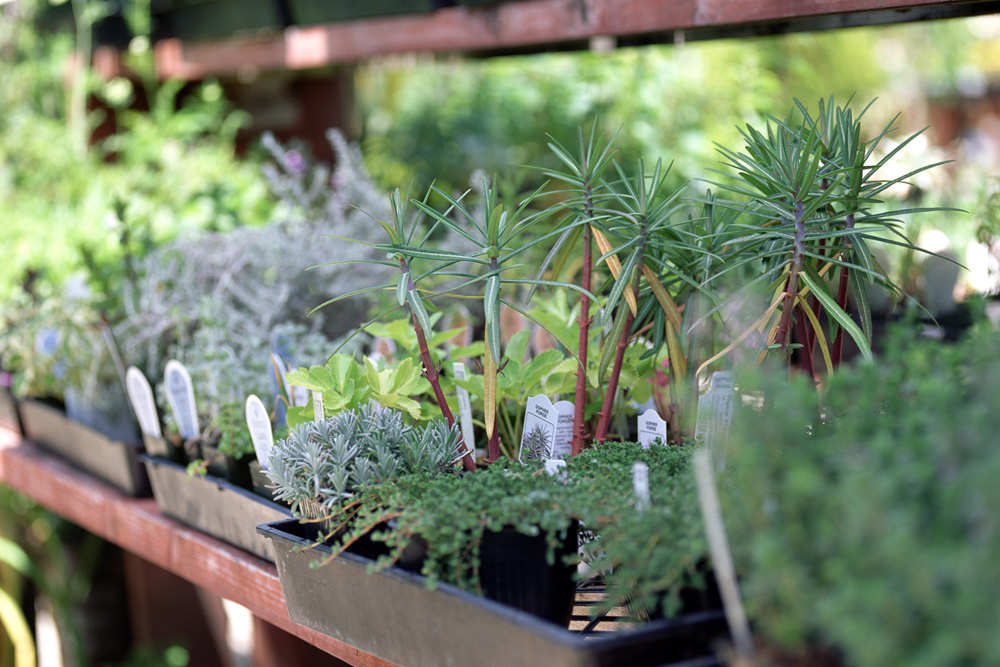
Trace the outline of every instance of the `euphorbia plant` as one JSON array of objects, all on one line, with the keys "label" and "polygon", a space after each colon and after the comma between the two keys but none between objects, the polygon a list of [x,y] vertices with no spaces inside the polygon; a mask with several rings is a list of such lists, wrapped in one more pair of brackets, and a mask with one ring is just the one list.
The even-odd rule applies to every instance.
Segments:
[{"label": "euphorbia plant", "polygon": [[[419,347],[423,374],[430,384],[437,403],[449,426],[454,426],[455,420],[439,383],[439,369],[433,359],[428,345],[427,334],[432,331],[430,320],[422,298],[416,287],[417,277],[413,276],[412,263],[414,257],[435,261],[435,269],[439,271],[454,263],[447,253],[437,252],[425,246],[433,228],[429,230],[414,244],[416,234],[418,230],[418,217],[407,222],[405,201],[397,188],[390,199],[393,218],[391,223],[373,218],[383,229],[389,238],[389,244],[366,244],[386,253],[388,259],[378,263],[398,266],[400,273],[395,287],[398,305],[409,310]],[[374,287],[369,287],[336,297],[320,305],[317,309],[357,294],[391,287],[390,284]],[[468,470],[475,470],[476,466],[473,456],[471,442],[462,464]],[[363,243],[352,239],[345,240]],[[354,263],[350,260],[343,263]]]},{"label": "euphorbia plant", "polygon": [[[763,328],[767,331],[768,348],[787,355],[795,339],[802,348],[802,367],[815,378],[818,374],[811,364],[814,351],[819,349],[828,371],[840,361],[844,331],[854,339],[862,355],[871,358],[871,326],[866,287],[875,283],[899,293],[868,247],[871,242],[890,243],[918,251],[899,230],[899,216],[936,209],[876,209],[884,192],[936,164],[925,166],[899,176],[881,179],[881,169],[920,132],[910,136],[873,163],[877,148],[893,127],[891,122],[872,140],[863,142],[860,121],[848,108],[836,107],[832,101],[821,103],[817,119],[798,101],[798,111],[781,120],[768,117],[765,133],[748,126],[744,132],[745,152],[739,153],[719,147],[727,166],[736,171],[738,181],[717,185],[745,197],[745,201],[717,202],[747,215],[735,224],[746,232],[737,244],[743,247],[735,256],[737,263],[763,266],[757,280],[774,295],[769,312],[773,315]],[[848,310],[848,297],[853,295],[862,326],[855,324]],[[823,327],[821,316],[827,314],[831,328]]]},{"label": "euphorbia plant", "polygon": [[[550,254],[550,259],[564,244],[571,249],[578,236],[582,236],[580,283],[582,289],[577,320],[579,329],[577,347],[577,379],[574,396],[574,428],[572,444],[572,452],[574,456],[583,449],[587,436],[586,427],[585,406],[587,402],[587,365],[591,316],[591,301],[587,293],[592,290],[594,217],[596,205],[602,197],[605,184],[602,180],[602,174],[612,162],[614,153],[610,150],[614,138],[605,143],[603,135],[596,134],[597,123],[595,118],[588,141],[584,141],[583,131],[579,132],[578,154],[574,155],[554,139],[548,146],[566,166],[568,170],[544,170],[549,177],[566,184],[571,195],[563,204],[578,224],[571,225],[560,237]],[[546,269],[549,262],[543,264],[542,271]]]},{"label": "euphorbia plant", "polygon": [[[462,262],[480,267],[485,273],[458,274],[466,277],[466,284],[484,282],[483,304],[484,308],[484,419],[488,442],[488,459],[492,461],[501,457],[499,431],[496,427],[497,397],[497,380],[501,367],[500,307],[501,302],[523,313],[516,304],[502,298],[503,283],[522,285],[549,285],[577,290],[592,297],[589,291],[572,284],[535,278],[515,278],[509,273],[519,266],[514,261],[525,253],[563,233],[563,229],[556,229],[530,240],[526,235],[536,223],[548,217],[549,211],[521,217],[526,208],[540,192],[541,188],[523,200],[516,212],[509,213],[499,201],[496,184],[486,179],[483,188],[483,212],[481,218],[468,210],[461,201],[438,189],[432,188],[448,202],[459,217],[458,221],[422,202],[413,202],[422,210],[431,216],[434,220],[477,246],[479,250],[469,254],[440,251],[434,253],[403,251],[415,258],[424,258],[438,261],[447,266]],[[467,230],[463,222],[471,228]]]}]

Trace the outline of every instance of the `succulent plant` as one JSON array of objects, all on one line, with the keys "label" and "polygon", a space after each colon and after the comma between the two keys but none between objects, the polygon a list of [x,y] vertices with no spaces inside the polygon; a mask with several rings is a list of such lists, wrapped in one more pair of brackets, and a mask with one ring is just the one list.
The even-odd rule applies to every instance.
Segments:
[{"label": "succulent plant", "polygon": [[292,428],[287,438],[277,441],[268,464],[267,473],[276,490],[275,498],[287,502],[298,517],[319,518],[328,514],[351,497],[356,490],[370,483],[394,478],[403,474],[417,472],[429,474],[444,473],[453,469],[460,458],[462,442],[459,430],[442,422],[433,422],[423,427],[415,427],[404,423],[400,412],[382,407],[373,402],[357,410],[345,410],[323,421],[304,423]]}]

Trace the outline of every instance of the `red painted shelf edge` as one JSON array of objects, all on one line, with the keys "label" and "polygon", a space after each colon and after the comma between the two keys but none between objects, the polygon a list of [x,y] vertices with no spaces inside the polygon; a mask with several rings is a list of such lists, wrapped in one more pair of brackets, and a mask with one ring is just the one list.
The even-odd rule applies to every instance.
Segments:
[{"label": "red painted shelf edge", "polygon": [[160,513],[154,500],[130,498],[21,439],[19,435],[0,426],[0,483],[21,493],[39,504],[107,540],[203,588],[246,607],[258,617],[357,667],[390,667],[390,663],[294,623],[289,618],[275,567],[262,559],[219,541]]}]

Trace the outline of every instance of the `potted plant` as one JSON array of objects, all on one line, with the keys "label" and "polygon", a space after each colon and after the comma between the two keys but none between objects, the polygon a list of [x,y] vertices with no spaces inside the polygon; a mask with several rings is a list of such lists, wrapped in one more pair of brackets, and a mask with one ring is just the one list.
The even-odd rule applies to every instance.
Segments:
[{"label": "potted plant", "polygon": [[760,410],[738,415],[739,439],[731,444],[732,457],[721,485],[727,498],[726,517],[749,616],[765,654],[776,664],[989,664],[997,654],[996,607],[992,600],[1000,575],[994,556],[999,535],[992,510],[998,493],[993,481],[1000,462],[995,448],[998,334],[995,326],[982,321],[959,342],[948,344],[919,337],[920,327],[907,322],[896,328],[875,364],[844,365],[828,377],[818,398],[807,378],[761,373],[743,378],[743,383],[766,397]]},{"label": "potted plant", "polygon": [[[495,462],[472,473],[460,471],[455,454],[458,440],[452,435],[450,470],[433,467],[357,484],[353,464],[344,465],[348,439],[339,439],[331,417],[278,444],[272,457],[271,474],[280,494],[297,502],[298,513],[315,517],[271,523],[258,529],[272,541],[291,619],[400,664],[503,664],[514,654],[520,664],[590,664],[599,658],[610,664],[654,664],[711,654],[710,642],[726,631],[721,611],[702,609],[678,619],[653,621],[631,634],[589,637],[565,630],[574,604],[577,521],[601,533],[601,555],[591,561],[591,576],[607,568],[614,571],[603,606],[594,605],[582,623],[616,625],[602,615],[613,607],[632,604],[631,618],[647,619],[658,604],[669,613],[678,611],[680,598],[700,583],[699,563],[706,552],[687,476],[687,449],[614,444],[585,452],[567,465],[564,478],[547,474],[541,462],[527,464]],[[638,457],[655,467],[653,505],[642,507],[632,490],[631,465]],[[349,411],[342,419],[351,425],[366,422]],[[678,496],[690,499],[681,513],[674,507]],[[637,589],[634,576],[645,567],[645,582]],[[675,567],[666,574],[656,568],[668,562]],[[385,437],[373,432],[354,441]],[[649,518],[663,531],[649,531]],[[420,559],[411,557],[419,544]],[[403,424],[397,413],[394,429]],[[616,541],[627,534],[632,542]]]},{"label": "potted plant", "polygon": [[[492,181],[483,182],[481,205],[434,188],[421,200],[412,200],[420,215],[411,220],[398,190],[390,199],[391,218],[372,217],[388,236],[386,242],[363,243],[385,255],[384,266],[398,268],[397,280],[335,297],[328,302],[379,289],[395,290],[396,308],[405,309],[416,336],[423,374],[443,415],[450,414],[435,348],[431,314],[444,297],[478,289],[483,311],[482,379],[450,381],[482,397],[481,414],[488,445],[485,472],[466,464],[469,485],[499,486],[504,477],[504,451],[516,453],[516,441],[501,447],[498,415],[501,408],[500,377],[506,366],[525,363],[523,337],[504,349],[500,311],[503,304],[544,326],[552,310],[543,303],[531,311],[509,296],[526,286],[581,296],[574,343],[553,326],[549,331],[574,358],[580,422],[574,422],[574,459],[567,468],[570,481],[588,443],[608,442],[612,412],[623,403],[614,388],[632,364],[645,385],[661,369],[667,378],[673,441],[683,450],[694,429],[694,410],[704,372],[722,359],[765,357],[776,349],[788,364],[799,362],[789,352],[820,353],[830,369],[842,358],[832,353],[845,330],[870,357],[869,329],[854,323],[842,297],[827,282],[835,273],[848,294],[870,281],[892,285],[884,270],[868,261],[867,243],[878,240],[899,211],[883,211],[877,197],[904,178],[880,179],[880,170],[894,153],[870,161],[888,127],[873,142],[861,143],[860,126],[849,111],[829,103],[815,119],[801,104],[789,120],[774,120],[765,134],[749,128],[747,154],[722,152],[748,186],[721,184],[744,199],[722,200],[710,193],[698,200],[683,203],[661,162],[648,171],[643,160],[629,174],[594,131],[574,153],[552,144],[567,171],[547,173],[568,186],[563,192],[535,191],[508,211]],[[697,543],[690,488],[669,484],[662,513],[643,502],[648,516],[637,516],[635,503],[615,503],[607,498],[628,497],[621,472],[602,475],[616,484],[603,487],[589,475],[591,493],[576,497],[572,481],[556,492],[535,489],[543,508],[564,522],[577,517],[596,530],[613,596],[640,617],[678,610],[686,584],[712,582],[703,547],[669,552],[663,561],[642,558],[643,537],[682,536]],[[372,534],[394,550],[382,562],[390,562],[402,546],[420,534],[435,549],[424,533],[453,529],[471,516],[474,525],[490,524],[494,508],[484,499],[469,514],[443,518],[463,502],[434,495],[456,481],[446,476],[407,496],[405,481],[364,491],[350,517],[362,534],[390,516],[395,523]],[[453,560],[443,568],[430,556],[422,569],[427,576],[446,570],[460,586],[465,568]],[[581,284],[560,277],[557,268],[582,249]],[[541,271],[524,277],[519,262],[548,247]],[[434,243],[442,231],[472,247],[466,251]],[[651,562],[670,563],[668,579],[644,569]],[[726,278],[748,279],[751,289],[733,288]],[[753,296],[752,288],[763,283],[770,291],[765,299]],[[545,371],[560,371],[565,388],[565,358]],[[530,470],[511,465],[507,474],[518,478]],[[538,532],[537,524],[518,523],[521,533]],[[593,337],[598,341],[600,355],[587,354]],[[587,246],[596,243],[602,252],[595,261]],[[430,200],[445,201],[446,211],[432,207]],[[437,498],[434,512],[420,498]],[[322,631],[339,631],[321,620]]]},{"label": "potted plant", "polygon": [[142,496],[149,494],[149,483],[138,457],[142,448],[134,418],[128,408],[123,389],[123,368],[119,374],[120,359],[110,327],[96,310],[94,296],[85,286],[74,283],[63,294],[36,298],[25,292],[17,299],[4,305],[5,328],[0,340],[3,367],[11,370],[11,391],[18,400],[19,421],[26,437],[54,452],[129,495]]}]

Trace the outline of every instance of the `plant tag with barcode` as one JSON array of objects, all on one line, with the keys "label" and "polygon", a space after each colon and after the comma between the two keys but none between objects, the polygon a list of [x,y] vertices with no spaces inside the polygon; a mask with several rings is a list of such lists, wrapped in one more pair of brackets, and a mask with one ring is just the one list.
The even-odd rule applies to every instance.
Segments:
[{"label": "plant tag with barcode", "polygon": [[735,380],[732,371],[717,371],[712,377],[709,390],[699,398],[695,438],[703,443],[712,454],[717,470],[723,469],[725,465],[725,456],[724,447],[732,422],[735,404]]},{"label": "plant tag with barcode", "polygon": [[519,461],[523,463],[529,460],[544,460],[553,458],[554,441],[558,419],[558,413],[548,397],[543,395],[539,395],[528,398],[523,427],[519,457]]},{"label": "plant tag with barcode", "polygon": [[557,419],[552,456],[555,458],[565,458],[570,456],[572,452],[572,443],[574,427],[575,406],[572,402],[564,400],[556,402],[553,406],[557,414]]},{"label": "plant tag with barcode", "polygon": [[[467,451],[474,454],[474,436],[472,412],[470,398],[468,391],[462,387],[456,385],[459,410],[459,422],[463,438]],[[463,362],[453,362],[452,370],[454,378],[460,380],[466,380],[466,368]]]},{"label": "plant tag with barcode", "polygon": [[199,434],[198,419],[195,398],[191,377],[185,366],[177,360],[169,360],[166,365],[164,375],[164,380],[167,391],[168,402],[181,436],[186,439],[196,438]]},{"label": "plant tag with barcode", "polygon": [[655,410],[649,409],[638,417],[638,440],[644,449],[648,449],[652,445],[658,443],[664,446],[667,442],[667,425],[665,420],[663,420]]},{"label": "plant tag with barcode", "polygon": [[162,437],[158,416],[151,386],[142,371],[131,365],[126,372],[126,385],[128,396],[143,434],[156,437]]},{"label": "plant tag with barcode", "polygon": [[264,469],[268,466],[273,445],[273,435],[269,415],[266,408],[260,398],[255,395],[251,395],[246,399],[245,410],[246,420],[259,465]]}]

